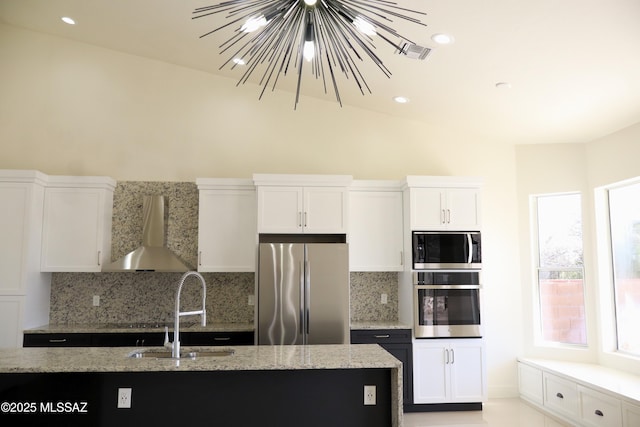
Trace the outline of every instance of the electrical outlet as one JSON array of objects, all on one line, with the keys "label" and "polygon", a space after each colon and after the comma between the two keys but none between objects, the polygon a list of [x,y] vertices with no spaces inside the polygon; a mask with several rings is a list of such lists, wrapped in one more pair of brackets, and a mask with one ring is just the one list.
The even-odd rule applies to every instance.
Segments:
[{"label": "electrical outlet", "polygon": [[255,304],[255,296],[253,295],[248,295],[248,305],[250,306],[254,306]]},{"label": "electrical outlet", "polygon": [[97,307],[98,306],[100,305],[100,296],[98,295],[94,295],[93,298],[93,306]]},{"label": "electrical outlet", "polygon": [[388,295],[386,293],[382,293],[381,296],[381,304],[387,304],[388,302]]},{"label": "electrical outlet", "polygon": [[119,388],[118,391],[118,395],[117,408],[131,408],[132,390],[132,388]]},{"label": "electrical outlet", "polygon": [[376,405],[376,386],[374,385],[365,385],[364,388],[364,405]]}]

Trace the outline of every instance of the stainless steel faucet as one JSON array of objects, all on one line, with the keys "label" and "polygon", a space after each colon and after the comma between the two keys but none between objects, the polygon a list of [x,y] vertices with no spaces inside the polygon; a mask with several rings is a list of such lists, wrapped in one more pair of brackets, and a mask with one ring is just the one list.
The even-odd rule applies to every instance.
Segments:
[{"label": "stainless steel faucet", "polygon": [[[206,284],[202,275],[194,271],[189,271],[183,275],[180,281],[176,292],[175,301],[174,333],[174,340],[172,346],[172,358],[180,359],[180,342],[179,329],[180,317],[184,316],[201,315],[202,322],[202,326],[206,326]],[[186,279],[191,276],[195,276],[201,281],[202,287],[202,306],[201,310],[180,312],[180,298],[182,289]]]}]

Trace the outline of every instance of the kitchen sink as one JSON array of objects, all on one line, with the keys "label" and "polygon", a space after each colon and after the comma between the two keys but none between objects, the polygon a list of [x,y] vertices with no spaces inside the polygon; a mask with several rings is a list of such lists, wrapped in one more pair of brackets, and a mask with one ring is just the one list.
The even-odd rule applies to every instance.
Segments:
[{"label": "kitchen sink", "polygon": [[[216,357],[224,357],[233,355],[236,351],[232,349],[208,350],[189,349],[181,351],[180,355],[180,359],[192,359]],[[144,358],[167,359],[172,359],[172,351],[162,350],[150,349],[148,350],[137,350],[129,353],[128,357],[133,358]]]}]

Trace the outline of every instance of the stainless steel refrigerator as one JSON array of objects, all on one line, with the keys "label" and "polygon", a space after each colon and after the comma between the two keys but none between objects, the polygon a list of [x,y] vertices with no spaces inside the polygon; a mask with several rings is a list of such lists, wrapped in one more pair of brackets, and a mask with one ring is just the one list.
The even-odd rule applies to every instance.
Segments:
[{"label": "stainless steel refrigerator", "polygon": [[348,245],[344,243],[261,243],[259,247],[258,306],[258,344],[267,345],[340,344],[350,342]]}]

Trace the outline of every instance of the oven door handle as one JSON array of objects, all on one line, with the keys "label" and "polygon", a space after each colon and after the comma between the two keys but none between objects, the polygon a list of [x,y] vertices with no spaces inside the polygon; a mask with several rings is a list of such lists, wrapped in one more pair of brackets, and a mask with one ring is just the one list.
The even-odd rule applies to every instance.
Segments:
[{"label": "oven door handle", "polygon": [[467,263],[471,264],[473,259],[473,243],[471,235],[471,233],[468,233],[466,234],[467,238],[468,252],[468,256]]}]

